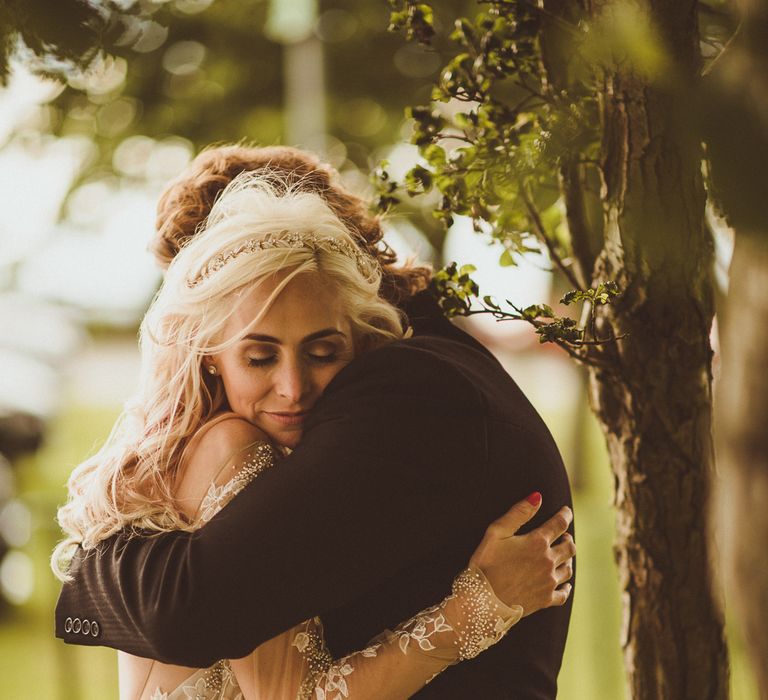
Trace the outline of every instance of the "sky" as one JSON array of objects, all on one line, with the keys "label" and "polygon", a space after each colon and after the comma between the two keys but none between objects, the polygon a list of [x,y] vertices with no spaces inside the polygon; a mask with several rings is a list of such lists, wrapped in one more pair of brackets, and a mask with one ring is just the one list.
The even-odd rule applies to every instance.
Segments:
[{"label": "sky", "polygon": [[[0,150],[0,196],[7,205],[0,214],[0,281],[30,296],[66,303],[96,316],[112,314],[117,323],[133,321],[137,310],[150,299],[159,277],[146,250],[154,222],[155,182],[142,187],[93,183],[79,189],[67,208],[62,211],[65,196],[80,168],[91,155],[91,143],[84,137],[54,138],[25,128],[38,118],[39,107],[58,93],[54,84],[36,78],[17,66],[7,88],[0,91],[0,138],[5,143]],[[20,135],[7,140],[14,130]],[[182,167],[192,154],[186,153]]]}]

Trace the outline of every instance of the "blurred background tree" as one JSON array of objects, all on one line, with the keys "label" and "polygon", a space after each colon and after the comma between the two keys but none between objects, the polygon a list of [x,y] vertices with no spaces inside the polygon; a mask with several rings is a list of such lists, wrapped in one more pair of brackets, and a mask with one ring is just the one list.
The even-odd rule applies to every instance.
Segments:
[{"label": "blurred background tree", "polygon": [[718,395],[716,432],[718,464],[722,479],[714,504],[715,520],[713,527],[722,544],[723,579],[746,638],[761,698],[768,698],[768,631],[762,621],[768,619],[768,562],[756,543],[768,538],[768,434],[765,429],[765,417],[768,413],[768,261],[768,225],[764,210],[768,195],[768,180],[761,174],[768,157],[768,7],[759,1],[741,0],[737,3],[742,17],[739,31],[727,53],[710,70],[702,114],[712,173],[711,196],[737,234],[727,298],[720,314],[723,344],[723,378]]},{"label": "blurred background tree", "polygon": [[[26,63],[39,73],[63,79],[65,88],[38,113],[35,124],[21,126],[60,136],[85,135],[96,145],[74,186],[111,177],[144,180],[152,166],[148,151],[187,147],[196,152],[208,144],[246,140],[262,144],[290,143],[319,152],[340,170],[362,169],[365,175],[380,156],[380,147],[400,141],[404,107],[413,99],[426,99],[442,61],[439,45],[429,49],[404,43],[385,31],[389,15],[385,2],[342,0],[320,3],[316,0],[219,2],[191,0],[92,3],[81,0],[3,2],[5,37],[0,73],[7,76],[9,56],[19,49]],[[430,234],[440,239],[443,231],[430,216],[422,219]],[[466,2],[453,0],[444,4],[449,14],[456,14]]]}]

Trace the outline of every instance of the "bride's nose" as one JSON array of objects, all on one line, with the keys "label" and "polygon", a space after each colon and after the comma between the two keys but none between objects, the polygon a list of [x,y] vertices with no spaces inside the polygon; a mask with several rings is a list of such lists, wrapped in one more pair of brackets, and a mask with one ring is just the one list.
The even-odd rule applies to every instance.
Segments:
[{"label": "bride's nose", "polygon": [[278,395],[288,400],[293,404],[300,404],[302,400],[310,393],[311,387],[311,377],[307,367],[299,360],[295,358],[285,358],[274,375],[274,389]]}]

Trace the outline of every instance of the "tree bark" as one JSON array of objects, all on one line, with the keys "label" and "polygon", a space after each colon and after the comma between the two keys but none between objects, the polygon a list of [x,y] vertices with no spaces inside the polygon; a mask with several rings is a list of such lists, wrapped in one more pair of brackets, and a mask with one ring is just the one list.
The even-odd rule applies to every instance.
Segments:
[{"label": "tree bark", "polygon": [[[626,67],[605,72],[600,96],[602,142],[601,155],[604,244],[595,266],[594,281],[616,279],[623,293],[617,304],[602,308],[598,326],[600,336],[628,334],[626,339],[594,349],[609,369],[591,369],[591,402],[605,432],[614,474],[617,521],[615,552],[623,594],[622,639],[630,696],[638,700],[714,700],[728,697],[728,665],[721,612],[711,596],[706,518],[713,453],[711,430],[711,352],[709,336],[713,318],[712,244],[704,223],[705,194],[701,174],[701,150],[697,137],[682,119],[672,91]],[[695,81],[700,71],[695,1],[638,2],[658,33],[680,80]],[[611,2],[592,2],[589,10],[598,17]]]}]

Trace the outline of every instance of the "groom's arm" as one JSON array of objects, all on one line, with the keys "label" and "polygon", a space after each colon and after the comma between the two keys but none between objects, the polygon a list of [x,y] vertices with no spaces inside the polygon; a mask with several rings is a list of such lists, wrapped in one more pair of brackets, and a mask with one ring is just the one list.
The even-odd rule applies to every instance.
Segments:
[{"label": "groom's arm", "polygon": [[[302,620],[358,598],[382,580],[439,548],[464,525],[460,517],[483,481],[478,471],[485,463],[483,406],[478,392],[455,368],[426,351],[400,343],[371,352],[344,369],[318,403],[299,447],[273,469],[266,471],[202,529],[193,533],[175,532],[149,537],[118,535],[75,563],[72,582],[64,585],[57,609],[57,634],[68,642],[111,646],[139,655],[191,666],[204,666],[220,658],[237,658]],[[99,636],[66,632],[66,618],[98,621]]]}]

